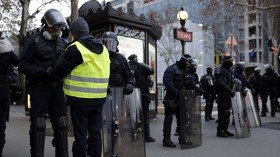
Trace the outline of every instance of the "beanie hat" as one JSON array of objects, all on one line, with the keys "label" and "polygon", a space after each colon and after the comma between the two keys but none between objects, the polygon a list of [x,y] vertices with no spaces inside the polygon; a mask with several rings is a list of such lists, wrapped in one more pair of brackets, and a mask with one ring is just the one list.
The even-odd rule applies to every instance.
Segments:
[{"label": "beanie hat", "polygon": [[88,23],[81,17],[79,17],[77,18],[71,22],[70,27],[70,32],[71,32],[79,36],[84,35],[90,34],[89,33],[89,28]]}]

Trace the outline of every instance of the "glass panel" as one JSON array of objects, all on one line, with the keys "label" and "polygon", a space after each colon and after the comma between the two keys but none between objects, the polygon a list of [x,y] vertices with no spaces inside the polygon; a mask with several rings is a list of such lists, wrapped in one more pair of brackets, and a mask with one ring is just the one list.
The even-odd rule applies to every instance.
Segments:
[{"label": "glass panel", "polygon": [[[155,70],[156,71],[156,63],[155,56],[156,58],[155,53],[156,55],[155,51],[156,51],[155,46],[153,46],[153,45],[149,43],[149,66]],[[154,75],[150,76],[152,81],[154,82],[153,86],[150,90],[151,93],[155,93],[156,91],[156,73]]]},{"label": "glass panel", "polygon": [[126,57],[124,58],[128,58],[131,54],[135,54],[138,56],[138,60],[141,64],[144,60],[144,42],[142,40],[138,39],[136,39],[129,37],[119,36],[118,34],[119,46],[118,44],[119,53],[123,54]]}]

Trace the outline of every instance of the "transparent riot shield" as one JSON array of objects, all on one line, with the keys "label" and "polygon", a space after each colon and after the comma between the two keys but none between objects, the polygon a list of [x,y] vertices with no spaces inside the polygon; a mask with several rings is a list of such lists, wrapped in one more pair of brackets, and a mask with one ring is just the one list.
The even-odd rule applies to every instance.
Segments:
[{"label": "transparent riot shield", "polygon": [[180,126],[180,140],[181,149],[187,149],[201,146],[202,142],[201,120],[201,115],[200,111],[201,107],[201,101],[200,97],[195,95],[195,90],[181,90],[180,95],[180,121],[181,119]]},{"label": "transparent riot shield", "polygon": [[141,101],[141,96],[140,89],[135,88],[132,94],[124,96],[124,103],[116,106],[116,116],[118,120],[119,124],[118,126],[119,132],[117,141],[116,146],[116,156],[121,157],[145,157],[146,155],[145,149],[144,136],[142,118],[143,117]]},{"label": "transparent riot shield", "polygon": [[245,104],[245,100],[244,100],[243,96],[241,96],[240,92],[235,92],[235,96],[232,98],[231,99],[232,104],[232,108],[234,120],[236,136],[237,140],[238,139],[249,137],[250,137],[250,130],[249,125],[246,108]]},{"label": "transparent riot shield", "polygon": [[251,128],[259,127],[261,124],[261,120],[259,114],[256,110],[251,91],[248,89],[246,89],[246,94],[245,98],[246,108],[248,116],[249,123]]},{"label": "transparent riot shield", "polygon": [[106,102],[103,107],[103,127],[102,131],[103,137],[103,156],[106,157],[111,157],[116,156],[116,151],[115,146],[117,141],[119,129],[118,131],[118,121],[116,113],[117,106],[121,106],[124,103],[123,88],[111,88],[111,94],[108,95],[106,101]]}]

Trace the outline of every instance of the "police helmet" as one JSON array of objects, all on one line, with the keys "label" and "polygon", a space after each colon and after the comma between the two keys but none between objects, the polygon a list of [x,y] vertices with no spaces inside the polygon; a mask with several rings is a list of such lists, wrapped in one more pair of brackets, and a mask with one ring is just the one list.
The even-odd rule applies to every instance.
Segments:
[{"label": "police helmet", "polygon": [[232,66],[234,63],[234,58],[230,56],[225,56],[222,62],[223,66],[227,68],[233,67]]},{"label": "police helmet", "polygon": [[51,9],[47,10],[41,20],[42,25],[46,25],[48,27],[52,27],[58,30],[62,30],[69,27],[68,26],[68,25],[66,20],[60,11],[59,11],[55,9]]},{"label": "police helmet", "polygon": [[118,50],[117,51],[117,47],[119,43],[119,42],[117,38],[117,35],[113,32],[107,32],[103,33],[102,37],[102,41],[104,45],[105,45],[108,50],[109,51],[113,52],[117,52]]},{"label": "police helmet", "polygon": [[193,62],[193,60],[189,54],[185,54],[181,57],[180,61],[184,61],[187,65],[191,65]]},{"label": "police helmet", "polygon": [[129,56],[128,59],[128,60],[133,61],[134,61],[138,62],[138,58],[136,54],[133,54]]},{"label": "police helmet", "polygon": [[240,73],[242,73],[244,71],[245,67],[243,63],[237,63],[236,66],[236,71]]}]

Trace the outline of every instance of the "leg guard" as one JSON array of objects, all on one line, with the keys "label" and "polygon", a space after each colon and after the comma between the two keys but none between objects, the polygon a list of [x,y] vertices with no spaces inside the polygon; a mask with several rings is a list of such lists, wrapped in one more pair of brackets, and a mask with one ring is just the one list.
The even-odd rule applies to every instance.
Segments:
[{"label": "leg guard", "polygon": [[69,156],[68,151],[68,145],[67,128],[67,118],[65,117],[60,117],[56,119],[54,119],[52,120],[54,132],[54,137],[53,144],[55,148],[56,151],[55,156],[58,157],[67,157]]},{"label": "leg guard", "polygon": [[35,118],[30,120],[31,121],[30,138],[31,153],[31,157],[44,157],[44,153],[45,139],[46,121],[46,119],[44,118]]},{"label": "leg guard", "polygon": [[164,139],[169,139],[170,141],[171,132],[171,128],[173,117],[173,115],[166,115],[164,119],[164,124],[162,125],[164,125],[163,129],[163,133]]}]

